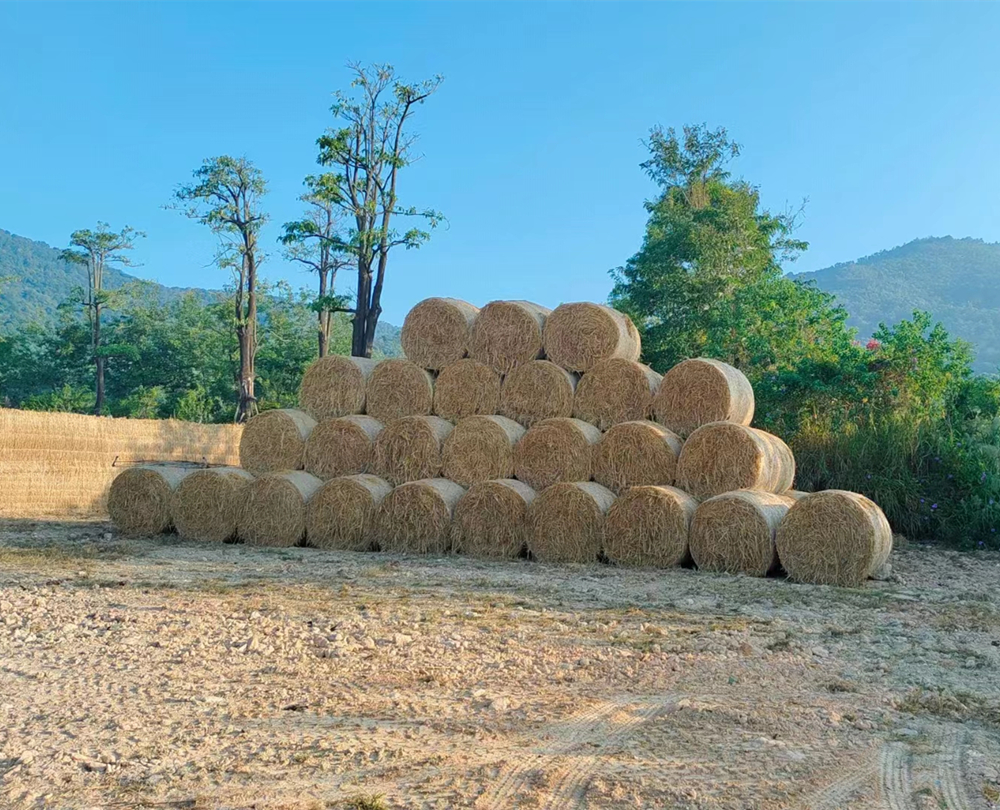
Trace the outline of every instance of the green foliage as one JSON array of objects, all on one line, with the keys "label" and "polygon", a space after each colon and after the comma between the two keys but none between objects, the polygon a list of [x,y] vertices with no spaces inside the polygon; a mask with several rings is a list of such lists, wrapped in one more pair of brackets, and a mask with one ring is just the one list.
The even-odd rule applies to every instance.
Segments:
[{"label": "green foliage", "polygon": [[1000,379],[973,375],[971,346],[954,338],[926,312],[918,311],[890,326],[880,322],[864,345],[856,341],[843,307],[812,283],[783,276],[780,264],[807,247],[793,238],[794,218],[761,209],[757,188],[730,176],[726,163],[740,152],[721,129],[686,128],[682,137],[655,129],[650,143],[651,159],[642,166],[660,186],[660,196],[646,204],[650,219],[641,250],[616,272],[611,302],[631,313],[642,333],[644,359],[661,373],[688,356],[710,356],[733,363],[745,372],[756,388],[756,425],[784,437],[794,449],[798,465],[797,486],[807,490],[841,488],[865,493],[882,506],[895,530],[917,539],[934,539],[955,545],[1000,547]]}]

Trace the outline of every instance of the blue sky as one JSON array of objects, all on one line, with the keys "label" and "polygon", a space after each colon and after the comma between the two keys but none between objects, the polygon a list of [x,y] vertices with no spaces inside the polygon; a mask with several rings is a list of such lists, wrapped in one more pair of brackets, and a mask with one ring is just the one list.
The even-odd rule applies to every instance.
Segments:
[{"label": "blue sky", "polygon": [[809,199],[800,234],[812,247],[793,269],[809,271],[930,235],[972,236],[1000,242],[1000,103],[1000,6],[993,4],[432,3],[378,4],[61,4],[0,2],[0,228],[62,247],[72,230],[102,221],[145,229],[136,274],[172,285],[222,286],[224,275],[209,264],[215,244],[203,227],[161,207],[204,157],[225,153],[247,154],[270,181],[267,276],[311,286],[313,279],[283,261],[275,240],[281,223],[298,216],[302,177],[317,170],[315,140],[331,122],[330,93],[348,83],[347,60],[390,62],[408,80],[443,73],[446,82],[413,120],[423,158],[401,178],[401,202],[443,210],[449,221],[424,248],[393,255],[384,297],[385,319],[399,324],[411,304],[428,295],[457,296],[479,304],[495,298],[529,298],[551,306],[565,300],[603,300],[611,287],[607,272],[636,252],[646,219],[642,204],[654,189],[637,166],[644,157],[643,138],[653,124],[725,126],[745,149],[735,171],[761,186],[765,204],[777,209]]}]

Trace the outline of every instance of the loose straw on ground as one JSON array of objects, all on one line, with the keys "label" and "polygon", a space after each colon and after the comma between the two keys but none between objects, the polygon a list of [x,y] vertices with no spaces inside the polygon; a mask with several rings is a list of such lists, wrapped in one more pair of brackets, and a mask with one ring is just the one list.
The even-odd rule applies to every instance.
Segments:
[{"label": "loose straw on ground", "polygon": [[697,358],[684,361],[670,369],[664,377],[653,400],[653,411],[657,421],[682,436],[686,436],[702,425],[720,421],[726,421],[750,426],[754,412],[754,394],[751,384],[742,372],[728,364],[707,358]]},{"label": "loose straw on ground", "polygon": [[502,479],[475,484],[466,493],[455,508],[452,525],[453,551],[477,557],[511,559],[520,556],[527,543],[527,511],[537,494],[523,482],[511,479]]},{"label": "loose straw on ground", "polygon": [[386,424],[395,419],[413,415],[428,415],[432,412],[434,389],[433,376],[423,368],[406,359],[389,359],[379,363],[369,377],[366,392],[366,413]]},{"label": "loose straw on ground", "polygon": [[783,566],[792,579],[802,582],[856,587],[861,585],[888,561],[892,548],[892,531],[882,511],[873,501],[860,494],[839,490],[828,490],[807,495],[796,501],[778,527],[776,538],[777,552]]},{"label": "loose straw on ground", "polygon": [[476,360],[466,358],[443,368],[434,383],[433,411],[436,415],[454,422],[467,417],[477,415],[491,415],[497,413],[500,406],[501,390],[501,378],[493,369]]},{"label": "loose straw on ground", "polygon": [[529,550],[536,560],[544,562],[568,562],[591,563],[597,561],[604,542],[605,515],[615,500],[614,493],[594,482],[567,482],[553,485],[539,494],[529,508]]},{"label": "loose straw on ground", "polygon": [[642,352],[639,334],[629,317],[609,307],[592,303],[570,303],[560,305],[547,317],[543,333],[543,344],[546,357],[569,371],[587,372],[600,362],[614,357],[636,361]]},{"label": "loose straw on ground", "polygon": [[406,316],[401,333],[401,343],[406,358],[426,369],[439,370],[463,358],[467,354],[471,330],[479,311],[475,306],[461,300],[446,298],[428,298],[418,303]]},{"label": "loose straw on ground", "polygon": [[622,422],[647,419],[651,416],[653,397],[660,384],[661,376],[648,367],[633,360],[611,358],[597,364],[580,379],[574,399],[574,416],[591,423],[604,430]]},{"label": "loose straw on ground", "polygon": [[293,409],[277,409],[263,412],[251,418],[245,425],[239,446],[240,466],[256,475],[272,472],[298,470],[303,469],[306,441],[317,422],[306,412]]},{"label": "loose straw on ground", "polygon": [[578,384],[578,376],[547,360],[536,360],[517,366],[504,378],[499,413],[528,427],[548,418],[572,416],[574,395]]},{"label": "loose straw on ground", "polygon": [[779,438],[760,430],[732,423],[718,422],[702,426],[693,432],[684,445],[678,460],[676,481],[678,486],[698,498],[705,498],[740,489],[758,489],[781,494],[791,487],[795,472],[794,456],[788,446]]},{"label": "loose straw on ground", "polygon": [[375,539],[375,523],[379,505],[392,490],[391,484],[377,476],[366,474],[358,474],[335,478],[326,482],[312,497],[307,505],[306,534],[309,545],[319,548],[352,551],[368,551],[372,549]]},{"label": "loose straw on ground", "polygon": [[775,542],[775,533],[779,524],[796,500],[790,497],[756,490],[740,490],[719,495],[702,502],[698,507],[691,526],[690,549],[695,564],[702,570],[763,577],[777,570],[779,565]]},{"label": "loose straw on ground", "polygon": [[486,305],[480,312],[472,329],[469,347],[469,353],[471,357],[487,365],[503,376],[508,374],[518,366],[543,357],[542,335],[544,324],[551,310],[528,301],[493,301]]},{"label": "loose straw on ground", "polygon": [[682,565],[689,559],[688,544],[689,529],[697,504],[695,499],[681,490],[670,486],[636,486],[625,491],[608,510],[605,526],[605,553],[610,561],[619,565],[653,567],[670,567]]},{"label": "loose straw on ground", "polygon": [[354,414],[364,413],[366,402],[366,383],[377,363],[374,359],[329,355],[314,362],[307,368],[300,385],[299,400],[300,407],[318,421]]},{"label": "loose straw on ground", "polygon": [[181,480],[173,494],[171,508],[173,523],[179,535],[186,539],[209,542],[225,542],[234,538],[237,530],[237,521],[246,488],[253,479],[252,475],[244,470],[232,467],[218,467],[195,470]]},{"label": "loose straw on ground", "polygon": [[313,430],[306,441],[304,456],[304,467],[306,471],[324,480],[346,475],[367,473],[373,464],[374,443],[383,428],[382,423],[371,417],[363,415],[351,415],[321,422]]},{"label": "loose straw on ground", "polygon": [[441,473],[443,444],[454,428],[451,422],[435,416],[410,416],[390,422],[380,433],[375,442],[373,456],[373,472],[395,485],[417,480],[436,477]]},{"label": "loose straw on ground", "polygon": [[472,416],[460,421],[444,442],[442,453],[442,476],[465,487],[494,479],[509,478],[514,474],[514,447],[525,433],[525,429],[515,421],[501,416]]},{"label": "loose straw on ground", "polygon": [[436,478],[410,482],[397,487],[382,501],[377,520],[377,541],[381,551],[397,553],[426,553],[443,554],[450,550],[450,526],[454,510],[465,491],[460,485],[446,479]]},{"label": "loose straw on ground", "polygon": [[609,429],[594,448],[593,463],[593,479],[618,494],[630,487],[644,485],[672,485],[675,479],[677,460],[682,448],[682,441],[678,436],[661,425],[645,420],[620,423]]},{"label": "loose straw on ground", "polygon": [[197,468],[165,465],[149,465],[124,469],[112,482],[108,496],[108,512],[113,523],[122,533],[137,536],[150,536],[168,531],[172,525],[171,507],[173,493],[186,476]]},{"label": "loose straw on ground", "polygon": [[596,427],[577,419],[559,417],[544,420],[531,427],[514,447],[514,468],[516,477],[538,491],[558,482],[587,481],[592,477],[592,464],[593,446],[601,439],[601,433]]},{"label": "loose straw on ground", "polygon": [[319,478],[302,471],[267,474],[257,478],[246,487],[238,519],[238,536],[250,545],[288,547],[300,543],[305,537],[307,503],[323,483]]}]

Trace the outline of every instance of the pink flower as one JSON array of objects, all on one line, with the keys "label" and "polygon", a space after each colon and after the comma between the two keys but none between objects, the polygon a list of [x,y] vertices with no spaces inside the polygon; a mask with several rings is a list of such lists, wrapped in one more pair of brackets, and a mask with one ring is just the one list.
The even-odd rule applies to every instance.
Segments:
[{"label": "pink flower", "polygon": [[866,343],[865,348],[870,351],[876,351],[882,347],[879,341],[873,338]]}]

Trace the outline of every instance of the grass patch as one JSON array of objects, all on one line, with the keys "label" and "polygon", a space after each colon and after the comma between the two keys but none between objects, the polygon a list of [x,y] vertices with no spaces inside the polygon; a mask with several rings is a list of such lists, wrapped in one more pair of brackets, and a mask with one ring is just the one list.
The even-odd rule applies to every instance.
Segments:
[{"label": "grass patch", "polygon": [[954,692],[942,689],[938,690],[915,688],[896,702],[896,709],[914,715],[929,715],[952,721],[964,722],[973,721],[991,725],[1000,726],[1000,704],[973,693],[960,691]]},{"label": "grass patch", "polygon": [[344,801],[341,805],[346,810],[390,810],[385,803],[383,794],[370,794],[352,797]]}]

